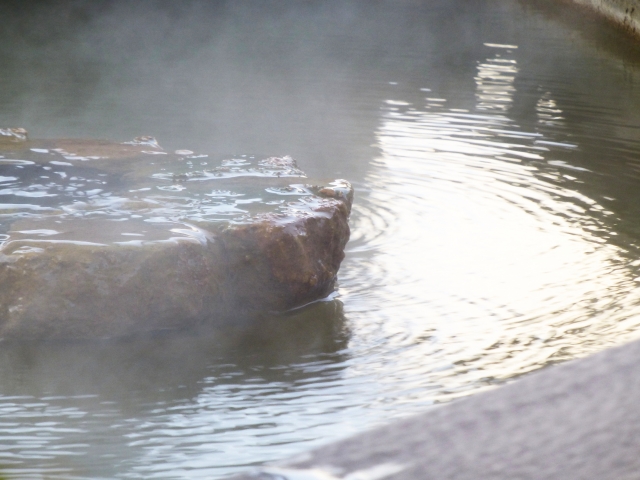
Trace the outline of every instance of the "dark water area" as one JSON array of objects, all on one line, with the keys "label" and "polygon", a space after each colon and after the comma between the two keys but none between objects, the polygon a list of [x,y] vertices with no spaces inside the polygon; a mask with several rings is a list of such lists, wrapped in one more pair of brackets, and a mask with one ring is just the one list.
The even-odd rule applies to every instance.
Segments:
[{"label": "dark water area", "polygon": [[638,338],[640,307],[640,48],[609,24],[559,1],[437,1],[423,2],[132,2],[2,3],[0,11],[0,127],[25,127],[33,138],[96,138],[123,142],[139,135],[154,135],[166,150],[186,149],[218,155],[292,155],[310,178],[351,180],[357,193],[351,217],[352,233],[334,297],[256,326],[242,324],[219,330],[97,342],[0,342],[0,469],[12,478],[215,478],[286,457],[363,429],[489,388],[534,371]]}]

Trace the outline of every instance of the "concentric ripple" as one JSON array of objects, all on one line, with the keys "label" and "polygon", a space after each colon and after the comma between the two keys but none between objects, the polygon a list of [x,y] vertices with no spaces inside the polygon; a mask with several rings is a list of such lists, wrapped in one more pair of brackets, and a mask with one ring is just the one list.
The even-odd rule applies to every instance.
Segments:
[{"label": "concentric ripple", "polygon": [[[351,180],[357,192],[350,221],[352,234],[339,275],[339,290],[326,300],[260,323],[219,330],[96,343],[0,343],[0,473],[12,479],[210,479],[274,461],[428,407],[482,391],[541,368],[635,339],[640,331],[640,73],[637,53],[618,32],[562,9],[553,0],[354,2],[275,2],[267,8],[236,2],[182,2],[178,10],[139,8],[136,2],[112,2],[98,14],[51,15],[62,27],[47,35],[46,6],[35,8],[0,31],[0,50],[5,67],[0,72],[0,137],[23,135],[25,131],[4,129],[22,122],[31,134],[52,137],[129,138],[142,133],[157,135],[169,153],[161,156],[151,141],[147,183],[120,188],[125,179],[87,170],[81,152],[36,150],[28,157],[7,154],[0,162],[0,243],[22,235],[43,241],[60,235],[55,227],[27,223],[36,216],[113,215],[116,220],[128,212],[125,200],[148,201],[154,218],[238,219],[261,203],[275,210],[294,200],[306,201],[308,190],[296,169],[288,169],[282,182],[256,192],[239,192],[215,179],[279,173],[281,155],[291,154],[312,178]],[[141,242],[135,218],[109,230],[119,242]],[[170,223],[171,235],[193,235],[187,224]],[[8,215],[25,221],[15,232],[6,227]],[[114,36],[114,28],[129,25],[132,31]],[[250,152],[263,152],[277,157],[252,157]]]},{"label": "concentric ripple", "polygon": [[625,258],[627,251],[607,241],[619,234],[611,226],[615,213],[581,192],[577,179],[563,173],[571,166],[550,161],[555,149],[578,147],[558,143],[535,132],[520,132],[507,117],[443,111],[421,111],[396,100],[387,108],[377,136],[382,153],[367,180],[368,196],[356,204],[353,221],[355,233],[349,263],[340,278],[347,315],[358,333],[350,343],[359,358],[377,357],[376,363],[360,366],[382,386],[377,398],[386,398],[393,406],[397,401],[427,403],[440,400],[516,376],[563,359],[581,356],[634,334],[640,322],[640,296],[635,283],[635,265]]}]

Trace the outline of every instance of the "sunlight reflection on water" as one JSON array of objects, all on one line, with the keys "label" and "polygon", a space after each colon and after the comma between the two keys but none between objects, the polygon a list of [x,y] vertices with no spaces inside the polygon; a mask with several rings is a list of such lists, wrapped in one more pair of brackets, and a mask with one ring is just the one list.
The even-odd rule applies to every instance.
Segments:
[{"label": "sunlight reflection on water", "polygon": [[[602,330],[629,336],[640,322],[639,300],[633,281],[633,272],[626,268],[619,247],[605,243],[608,236],[616,234],[592,212],[605,216],[614,214],[576,190],[547,183],[539,174],[553,172],[545,158],[549,150],[535,145],[538,134],[520,133],[508,118],[406,109],[388,109],[377,137],[383,155],[376,160],[374,172],[367,178],[368,199],[355,205],[354,236],[349,248],[356,268],[350,266],[341,277],[347,314],[359,333],[351,342],[352,348],[380,345],[384,367],[378,365],[380,380],[394,383],[387,395],[402,398],[397,386],[412,377],[423,385],[417,396],[423,398],[426,391],[437,388],[450,392],[516,376],[552,362],[586,354],[601,340]],[[349,273],[355,271],[359,278],[375,279],[374,284],[359,284]],[[381,302],[386,306],[382,311],[370,307]],[[400,373],[388,365],[403,366]]]},{"label": "sunlight reflection on water", "polygon": [[[26,128],[50,137],[79,136],[119,138],[152,133],[185,160],[185,170],[209,170],[224,153],[229,176],[248,161],[239,154],[293,155],[310,176],[352,180],[357,194],[351,218],[352,235],[339,276],[338,295],[255,327],[93,344],[2,344],[0,358],[0,465],[17,478],[216,478],[253,465],[273,461],[440,402],[475,393],[531,371],[637,337],[640,324],[640,187],[638,117],[640,65],[619,49],[578,38],[581,27],[556,22],[552,9],[537,9],[538,2],[436,2],[384,5],[353,1],[315,9],[304,3],[258,13],[236,6],[225,12],[192,10],[182,16],[144,10],[155,22],[139,51],[130,37],[112,39],[103,32],[124,21],[117,9],[100,17],[99,27],[79,37],[105,54],[84,66],[82,80],[69,81],[69,71],[48,63],[51,84],[29,77],[44,97],[33,96],[18,68],[14,85],[7,68],[0,80],[13,87],[0,91],[2,123],[24,118]],[[192,207],[183,184],[172,183],[162,192],[150,186],[128,190],[196,215],[228,216],[254,207],[253,200],[210,185],[211,176],[201,175],[196,183],[207,207]],[[174,23],[189,25],[192,43],[176,52],[157,49]],[[37,181],[20,207],[34,216],[49,208]],[[295,178],[292,185],[267,190],[273,205],[305,192]],[[32,161],[1,158],[0,172],[34,168]],[[24,227],[21,233],[46,238],[53,229]],[[76,158],[52,160],[53,172],[62,172]],[[136,232],[123,226],[116,239],[136,242]],[[5,173],[0,183],[7,190],[18,177]],[[6,202],[0,209],[14,212],[16,205]],[[117,199],[107,199],[109,208],[120,208]],[[55,182],[81,182],[70,175]],[[169,162],[171,154],[151,159]],[[213,156],[191,154],[205,150]]]}]

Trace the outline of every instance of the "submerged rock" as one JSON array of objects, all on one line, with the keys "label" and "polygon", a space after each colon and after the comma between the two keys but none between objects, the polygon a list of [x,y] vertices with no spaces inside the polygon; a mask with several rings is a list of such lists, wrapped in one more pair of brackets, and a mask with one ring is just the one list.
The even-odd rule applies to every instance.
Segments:
[{"label": "submerged rock", "polygon": [[186,150],[165,153],[150,136],[123,143],[67,140],[35,142],[29,140],[5,148],[0,144],[0,338],[100,338],[256,318],[275,312],[282,312],[325,297],[332,292],[349,235],[348,218],[353,197],[351,185],[342,179],[320,187],[303,183],[304,175],[290,157],[268,158],[241,156],[219,162]]},{"label": "submerged rock", "polygon": [[22,128],[0,128],[0,144],[22,143],[27,141],[27,133],[26,129]]}]

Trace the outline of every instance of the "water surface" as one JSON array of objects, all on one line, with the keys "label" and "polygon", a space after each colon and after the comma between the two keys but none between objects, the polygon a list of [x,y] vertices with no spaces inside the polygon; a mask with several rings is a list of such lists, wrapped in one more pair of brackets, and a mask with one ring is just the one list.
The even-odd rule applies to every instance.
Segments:
[{"label": "water surface", "polygon": [[84,137],[123,141],[139,135],[154,135],[167,150],[187,149],[232,159],[245,155],[292,155],[311,179],[348,178],[356,188],[352,230],[336,296],[257,327],[90,344],[4,343],[0,353],[0,464],[14,478],[218,478],[238,470],[282,458],[363,429],[489,388],[532,371],[637,338],[640,324],[640,89],[640,50],[613,28],[577,11],[559,9],[555,2],[506,0],[466,2],[451,0],[430,2],[250,3],[235,2],[139,3],[79,3],[56,12],[45,4],[32,12],[3,9],[0,39],[0,126],[24,126],[37,138]]}]

